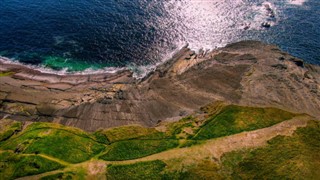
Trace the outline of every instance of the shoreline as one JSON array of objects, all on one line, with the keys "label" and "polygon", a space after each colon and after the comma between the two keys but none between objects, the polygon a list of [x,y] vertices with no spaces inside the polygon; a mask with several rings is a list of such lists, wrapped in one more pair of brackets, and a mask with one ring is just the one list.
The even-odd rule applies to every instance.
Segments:
[{"label": "shoreline", "polygon": [[136,72],[129,67],[106,67],[99,69],[94,70],[90,68],[86,69],[82,71],[72,71],[68,72],[67,67],[63,69],[59,70],[55,70],[49,67],[45,67],[41,65],[39,65],[25,64],[18,61],[16,61],[4,56],[0,56],[0,71],[6,71],[10,69],[21,69],[29,69],[38,73],[49,75],[66,76],[90,76],[101,75],[105,74],[110,75],[117,74],[118,72],[129,71],[131,72],[133,77],[137,79],[142,79],[149,75],[153,71],[157,69],[157,67],[173,59],[175,55],[182,51],[183,49],[188,48],[188,44],[182,46],[164,56],[163,60],[153,65],[135,66],[134,65],[133,69],[137,69],[138,71],[143,70],[143,74],[136,74],[140,72]]},{"label": "shoreline", "polygon": [[135,79],[131,71],[125,70],[114,73],[107,73],[87,75],[60,75],[45,73],[20,65],[4,64],[1,60],[0,77],[0,118],[8,118],[19,121],[46,122],[53,122],[76,127],[89,131],[95,131],[100,128],[106,128],[136,124],[149,127],[153,127],[163,121],[174,121],[195,113],[203,106],[216,102],[246,106],[259,107],[273,107],[297,113],[304,113],[320,118],[320,67],[316,65],[310,65],[280,50],[277,46],[254,41],[241,41],[213,51],[196,53],[186,47],[177,52],[167,61],[157,66],[157,68],[142,79]]},{"label": "shoreline", "polygon": [[128,70],[120,69],[114,72],[100,72],[92,74],[61,74],[46,72],[44,72],[39,69],[34,69],[30,66],[18,63],[10,63],[12,62],[6,63],[11,60],[7,60],[3,61],[4,57],[0,57],[0,71],[5,72],[11,72],[13,73],[13,77],[19,79],[26,79],[38,81],[42,81],[50,83],[67,83],[74,84],[93,81],[103,81],[109,78],[116,77],[123,74],[127,74],[129,76],[133,74],[133,73]]},{"label": "shoreline", "polygon": [[[66,73],[62,71],[58,71],[48,68],[32,65],[24,64],[19,62],[15,62],[6,57],[0,56],[0,72],[12,72],[14,78],[19,79],[26,79],[51,83],[68,83],[76,85],[78,83],[83,83],[92,81],[95,82],[100,81],[100,82],[116,78],[120,76],[127,76],[138,82],[148,78],[152,74],[160,68],[167,66],[173,62],[181,56],[187,51],[194,53],[196,53],[187,47],[189,46],[186,45],[172,52],[169,57],[162,61],[152,66],[149,71],[148,71],[141,76],[135,76],[135,72],[125,67],[120,68],[110,67],[110,69],[116,69],[108,71],[104,69],[94,70],[91,72],[81,71]],[[145,68],[149,66],[137,66],[137,68]],[[84,80],[79,80],[82,78]],[[204,52],[207,53],[208,51]]]}]

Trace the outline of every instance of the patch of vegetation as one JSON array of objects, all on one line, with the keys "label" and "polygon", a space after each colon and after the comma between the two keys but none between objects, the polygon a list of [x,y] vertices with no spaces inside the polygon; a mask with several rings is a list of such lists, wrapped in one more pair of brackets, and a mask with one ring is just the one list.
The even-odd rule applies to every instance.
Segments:
[{"label": "patch of vegetation", "polygon": [[242,107],[233,105],[229,105],[224,108],[218,115],[214,115],[210,117],[197,133],[193,139],[200,140],[209,139],[226,136],[243,132],[244,131],[250,131],[268,127],[289,119],[294,118],[295,114],[278,109],[272,108],[264,108]]},{"label": "patch of vegetation", "polygon": [[65,173],[59,173],[51,175],[45,176],[39,179],[42,180],[67,180],[78,179],[76,174],[72,172],[67,172]]},{"label": "patch of vegetation", "polygon": [[2,119],[0,122],[0,142],[9,139],[13,134],[18,132],[21,131],[22,127],[22,126],[21,122],[18,122],[7,119]]},{"label": "patch of vegetation", "polygon": [[218,164],[211,162],[213,161],[205,160],[195,165],[188,166],[180,170],[169,170],[167,164],[159,160],[153,161],[141,162],[125,165],[111,165],[107,167],[107,179],[128,179],[129,176],[132,180],[138,179],[136,180],[144,179],[161,180],[184,179],[191,179],[189,180],[198,179],[222,179],[222,176],[218,173],[219,168]]},{"label": "patch of vegetation", "polygon": [[[84,179],[88,172],[85,167],[75,166],[64,162],[76,163],[83,162],[96,157],[108,161],[122,161],[136,159],[144,157],[181,146],[185,148],[202,143],[206,143],[208,139],[264,128],[292,118],[295,114],[272,108],[263,108],[241,107],[232,105],[217,109],[215,105],[213,110],[209,106],[202,111],[207,112],[206,121],[200,121],[198,117],[187,117],[177,122],[166,124],[163,128],[166,132],[160,132],[153,128],[145,128],[138,126],[128,126],[106,130],[101,130],[91,134],[76,128],[66,127],[62,125],[49,123],[33,123],[20,133],[22,123],[6,120],[0,120],[0,135],[2,142],[0,142],[0,179],[11,179],[33,175],[64,168],[63,164],[68,167],[65,172],[49,175],[42,179]],[[197,154],[189,159],[182,156],[176,159],[170,159],[163,162],[159,160],[125,165],[112,165],[107,167],[107,179],[114,179],[165,179],[303,179],[315,179],[320,176],[320,172],[316,168],[320,166],[320,123],[314,121],[304,128],[300,128],[291,136],[279,136],[270,140],[266,146],[254,149],[245,149],[224,154],[220,160],[209,157],[202,159],[198,158]],[[6,133],[10,135],[1,135]]]},{"label": "patch of vegetation", "polygon": [[92,134],[95,138],[96,141],[103,144],[110,144],[110,143],[106,135],[101,131],[97,131]]},{"label": "patch of vegetation", "polygon": [[[72,163],[77,163],[85,161],[104,150],[105,146],[95,141],[83,132],[79,133],[75,131],[69,131],[68,128],[64,129],[59,129],[47,127],[48,125],[47,123],[41,124],[35,122],[35,125],[31,125],[23,132],[11,138],[10,141],[7,141],[1,145],[1,149],[9,150],[13,150],[17,153],[40,154],[44,154],[56,158]],[[55,127],[54,123],[52,126]]]},{"label": "patch of vegetation", "polygon": [[220,173],[220,168],[219,164],[212,161],[212,160],[206,159],[208,160],[200,160],[196,165],[192,165],[185,168],[184,170],[180,171],[168,172],[165,177],[167,178],[165,179],[181,179],[185,180],[204,179],[226,179]]},{"label": "patch of vegetation", "polygon": [[36,155],[18,155],[11,152],[1,152],[0,155],[0,177],[4,179],[14,179],[20,177],[28,176],[42,173],[59,169],[64,167],[64,166],[56,162],[54,162]]},{"label": "patch of vegetation", "polygon": [[0,77],[9,76],[13,75],[14,73],[15,75],[15,72],[7,71],[3,71],[5,72],[0,72]]},{"label": "patch of vegetation", "polygon": [[105,134],[107,138],[110,142],[114,142],[132,139],[163,139],[165,136],[165,134],[156,130],[157,129],[151,128],[147,128],[139,126],[122,126],[124,127],[119,127],[110,129],[103,131],[99,132],[102,134]]},{"label": "patch of vegetation", "polygon": [[269,141],[267,147],[244,151],[238,151],[225,154],[222,159],[224,168],[225,166],[227,174],[228,174],[235,179],[317,179],[320,175],[318,168],[320,165],[320,123],[313,121],[305,128],[300,128],[295,132],[293,136],[278,136]]},{"label": "patch of vegetation", "polygon": [[216,114],[220,111],[226,106],[224,102],[220,101],[216,101],[218,102],[211,103],[207,105],[200,108],[201,111],[211,116]]},{"label": "patch of vegetation", "polygon": [[45,129],[56,129],[62,131],[66,131],[70,133],[74,134],[81,137],[94,139],[95,138],[91,136],[88,133],[80,129],[72,127],[66,126],[60,124],[54,123],[36,122],[34,122],[25,129],[24,133],[31,131]]},{"label": "patch of vegetation", "polygon": [[166,165],[165,163],[159,160],[155,160],[157,161],[142,162],[126,165],[111,165],[107,167],[107,179],[113,180],[125,180],[129,179],[134,180],[139,180],[143,179],[154,180],[162,179],[162,171],[165,169]]},{"label": "patch of vegetation", "polygon": [[176,140],[164,139],[162,140],[136,140],[122,141],[114,143],[109,147],[108,152],[100,157],[101,159],[109,161],[118,161],[135,159],[147,156],[161,152],[170,149],[177,147],[180,143]]},{"label": "patch of vegetation", "polygon": [[[177,122],[170,123],[166,125],[167,129],[166,133],[168,137],[181,139],[182,138],[187,138],[193,135],[193,130],[195,127],[194,122],[195,124],[195,118],[191,116],[184,118],[180,120]],[[191,132],[189,133],[188,133],[184,131],[186,128],[190,128]]]},{"label": "patch of vegetation", "polygon": [[205,143],[205,141],[199,140],[185,140],[187,141],[183,141],[182,144],[181,142],[179,148],[185,148],[190,147],[195,145],[199,145],[203,143]]}]

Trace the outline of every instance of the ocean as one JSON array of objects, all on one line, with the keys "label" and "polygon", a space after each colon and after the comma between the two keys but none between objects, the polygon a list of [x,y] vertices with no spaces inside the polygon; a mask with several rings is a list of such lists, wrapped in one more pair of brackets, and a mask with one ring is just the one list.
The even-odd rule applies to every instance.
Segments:
[{"label": "ocean", "polygon": [[151,69],[156,65],[170,58],[172,54],[186,44],[195,51],[202,49],[215,49],[240,40],[257,40],[278,45],[284,50],[312,64],[320,64],[320,0],[314,0],[191,0],[76,0],[0,0],[0,56],[7,57],[13,62],[18,62],[32,67],[59,73],[91,73],[116,70],[120,68],[126,68],[131,69],[139,74],[143,74]]}]

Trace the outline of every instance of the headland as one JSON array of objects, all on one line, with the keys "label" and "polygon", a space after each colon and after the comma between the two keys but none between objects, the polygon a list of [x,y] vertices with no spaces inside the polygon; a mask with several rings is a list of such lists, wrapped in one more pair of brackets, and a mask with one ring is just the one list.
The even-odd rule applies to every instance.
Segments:
[{"label": "headland", "polygon": [[296,113],[305,113],[320,119],[320,66],[309,64],[280,50],[277,46],[254,41],[241,41],[216,50],[196,53],[185,47],[175,54],[171,59],[160,65],[152,72],[142,79],[135,79],[132,72],[124,70],[113,73],[82,75],[60,75],[44,73],[21,65],[8,64],[0,60],[0,105],[0,118],[8,118],[19,121],[44,122],[53,122],[80,128],[86,131],[136,124],[152,128],[163,121],[176,121],[185,116],[197,113],[200,107],[216,102],[245,106],[264,107],[273,107]]}]

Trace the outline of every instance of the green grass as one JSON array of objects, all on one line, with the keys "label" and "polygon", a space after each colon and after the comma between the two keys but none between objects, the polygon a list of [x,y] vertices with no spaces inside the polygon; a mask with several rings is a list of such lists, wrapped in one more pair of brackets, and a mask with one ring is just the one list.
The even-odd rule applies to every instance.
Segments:
[{"label": "green grass", "polygon": [[64,166],[60,164],[41,157],[40,156],[32,155],[18,155],[11,152],[4,152],[0,153],[0,179],[14,179],[20,177],[28,176],[38,174],[45,172],[63,168]]},{"label": "green grass", "polygon": [[104,130],[100,131],[100,133],[105,135],[109,141],[113,143],[114,142],[132,139],[163,139],[165,136],[165,134],[156,130],[153,128],[147,128],[139,126],[122,126],[124,127],[120,127]]},{"label": "green grass", "polygon": [[4,141],[8,139],[17,132],[21,131],[22,126],[21,122],[18,122],[6,119],[2,119],[0,122],[0,142]]},{"label": "green grass", "polygon": [[58,180],[56,179],[62,180],[66,180],[79,179],[75,173],[71,172],[68,172],[64,173],[59,173],[51,175],[45,176],[41,178],[39,179],[41,180]]},{"label": "green grass", "polygon": [[250,131],[268,127],[274,125],[283,121],[288,120],[295,116],[295,114],[284,111],[279,109],[271,108],[263,108],[243,107],[232,105],[225,107],[219,114],[210,116],[205,124],[201,128],[193,138],[193,139],[198,140],[202,140],[209,139],[226,136],[239,133],[245,131]]},{"label": "green grass", "polygon": [[194,128],[195,118],[191,116],[189,116],[182,119],[177,122],[170,123],[166,125],[167,129],[166,134],[168,137],[180,139],[183,138],[187,138],[191,135],[189,134],[185,134],[185,136],[183,136],[183,130],[188,127],[193,129]]},{"label": "green grass", "polygon": [[3,72],[0,72],[0,77],[8,76],[12,76],[11,75],[15,74],[15,72],[7,71]]},{"label": "green grass", "polygon": [[122,141],[114,143],[109,147],[108,152],[100,157],[101,159],[109,161],[118,161],[135,159],[147,156],[161,152],[170,149],[177,147],[179,144],[177,140],[164,139],[162,140],[134,140]]},{"label": "green grass", "polygon": [[152,161],[140,162],[131,164],[123,165],[109,165],[107,168],[107,179],[128,180],[126,179],[139,180],[143,179],[158,180],[176,180],[181,179],[186,180],[191,179],[189,180],[198,179],[222,179],[222,176],[218,173],[219,168],[217,164],[207,160],[204,160],[196,165],[186,165],[184,169],[180,170],[169,170],[168,165],[162,161],[158,160],[154,160],[156,161]]},{"label": "green grass", "polygon": [[105,134],[101,131],[97,131],[92,134],[97,142],[104,144],[110,144],[109,140]]},{"label": "green grass", "polygon": [[79,133],[75,130],[71,130],[70,132],[68,128],[62,129],[56,129],[54,124],[49,128],[47,123],[41,124],[37,123],[29,127],[23,132],[13,137],[8,141],[4,142],[0,147],[2,149],[8,150],[12,150],[19,153],[38,154],[44,154],[50,156],[72,163],[77,163],[85,161],[104,150],[105,146],[95,141],[83,132]]},{"label": "green grass", "polygon": [[164,169],[165,169],[166,165],[165,163],[159,160],[155,160],[157,161],[142,162],[126,165],[111,165],[107,167],[107,179],[114,180],[125,180],[129,179],[134,180],[140,180],[144,179],[153,180],[158,180],[162,179],[163,175],[161,174]]},{"label": "green grass", "polygon": [[[0,178],[12,179],[41,173],[63,168],[61,164],[51,161],[51,157],[56,158],[58,162],[78,163],[97,158],[109,161],[121,161],[137,159],[171,149],[181,147],[187,148],[205,142],[209,139],[226,136],[246,131],[250,131],[271,126],[296,116],[295,114],[272,108],[258,108],[234,106],[218,107],[213,105],[201,110],[207,113],[204,120],[190,116],[182,119],[177,122],[165,124],[162,129],[167,132],[160,132],[153,128],[146,128],[139,126],[127,126],[105,130],[100,130],[91,134],[79,129],[51,123],[33,123],[21,132],[21,123],[9,120],[0,120]],[[245,149],[224,154],[220,161],[210,157],[182,165],[169,160],[165,162],[159,161],[143,162],[126,165],[112,165],[107,168],[107,179],[114,179],[161,179],[265,179],[314,179],[320,175],[316,168],[320,166],[320,122],[313,122],[304,128],[299,128],[291,137],[279,136],[270,140],[266,146],[255,149]],[[70,164],[67,172],[63,172],[44,177],[44,179],[84,179],[86,175],[86,169],[78,170]],[[180,168],[173,168],[174,163]],[[43,155],[50,156],[47,160]]]},{"label": "green grass", "polygon": [[278,136],[269,141],[266,147],[250,150],[238,151],[225,154],[222,160],[227,173],[234,179],[316,179],[320,177],[319,166],[320,168],[320,123],[312,121],[306,128],[300,128],[295,132],[293,136]]},{"label": "green grass", "polygon": [[152,179],[197,179],[318,179],[320,173],[318,169],[320,166],[320,122],[311,121],[306,128],[300,128],[291,136],[278,136],[270,140],[266,146],[254,149],[245,149],[224,154],[220,161],[209,158],[205,159],[200,159],[195,164],[191,163],[185,164],[180,168],[169,169],[173,167],[172,163],[159,161],[142,162],[126,165],[112,165],[107,168],[107,179]]},{"label": "green grass", "polygon": [[24,133],[31,131],[45,129],[56,129],[62,131],[66,131],[74,134],[81,137],[94,139],[94,136],[93,136],[86,132],[80,129],[72,127],[66,126],[60,124],[54,123],[36,122],[28,126],[24,131]]},{"label": "green grass", "polygon": [[219,173],[220,169],[219,164],[208,159],[203,159],[196,163],[198,164],[194,164],[186,165],[183,170],[177,171],[172,171],[166,172],[166,173],[163,179],[167,179],[169,180],[174,179],[193,180],[198,179],[202,180],[217,179],[217,180],[222,179],[227,179],[222,175]]}]

